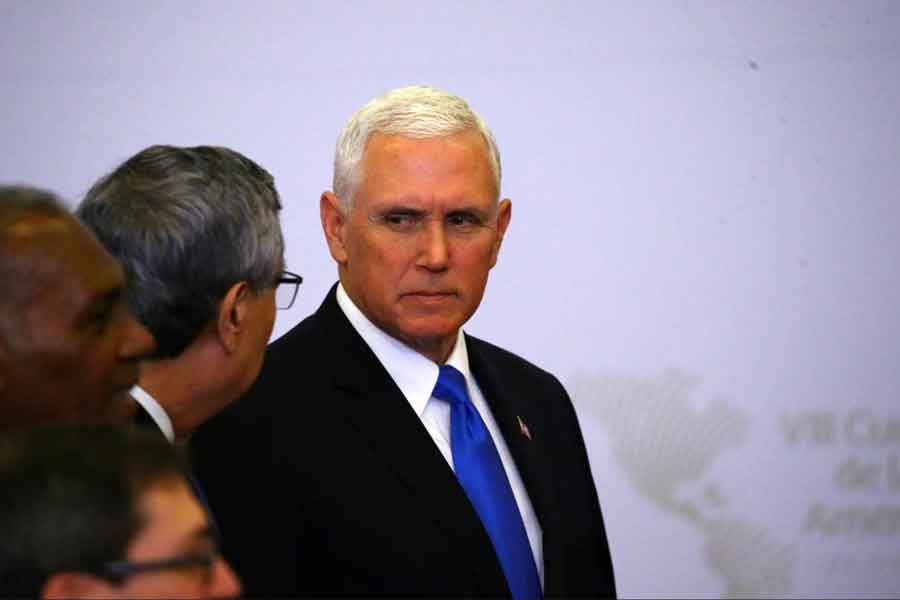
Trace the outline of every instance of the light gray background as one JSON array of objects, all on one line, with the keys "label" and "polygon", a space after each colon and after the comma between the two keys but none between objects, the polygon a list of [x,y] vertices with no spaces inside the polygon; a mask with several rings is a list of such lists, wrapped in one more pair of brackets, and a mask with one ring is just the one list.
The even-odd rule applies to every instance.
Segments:
[{"label": "light gray background", "polygon": [[[624,595],[900,595],[900,492],[900,461],[900,316],[900,207],[900,2],[619,3],[579,2],[155,2],[6,0],[0,4],[0,85],[2,89],[0,181],[39,184],[76,202],[95,179],[150,143],[228,145],[270,169],[283,196],[288,265],[306,278],[297,305],[277,318],[276,337],[314,309],[337,276],[318,224],[318,197],[330,184],[333,143],[343,123],[365,100],[411,82],[438,85],[464,96],[489,121],[499,141],[505,169],[504,194],[513,199],[513,220],[482,306],[466,330],[507,347],[557,374],[569,386],[580,415],[608,528],[620,591]],[[833,443],[811,444],[790,437],[812,412],[838,424]],[[810,512],[818,502],[833,516],[845,508],[857,516],[829,528],[809,526]],[[843,484],[840,466],[852,459],[875,465],[861,484]],[[691,500],[695,509],[672,508],[673,495]],[[742,523],[713,533],[711,522]],[[718,434],[720,446],[696,446]]]}]

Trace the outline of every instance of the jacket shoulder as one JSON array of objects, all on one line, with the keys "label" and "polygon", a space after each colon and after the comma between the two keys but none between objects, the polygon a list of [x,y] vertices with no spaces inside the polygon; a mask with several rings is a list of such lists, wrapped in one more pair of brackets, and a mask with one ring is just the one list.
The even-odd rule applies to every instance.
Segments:
[{"label": "jacket shoulder", "polygon": [[536,379],[546,384],[562,386],[555,375],[520,356],[496,345],[466,333],[466,342],[471,361],[488,363],[490,367],[502,372],[508,376],[516,376],[528,379]]}]

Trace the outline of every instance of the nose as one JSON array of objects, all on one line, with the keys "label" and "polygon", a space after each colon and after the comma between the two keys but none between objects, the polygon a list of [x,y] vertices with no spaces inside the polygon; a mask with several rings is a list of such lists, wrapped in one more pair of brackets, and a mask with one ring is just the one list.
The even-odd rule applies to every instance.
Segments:
[{"label": "nose", "polygon": [[223,558],[218,557],[213,565],[213,581],[210,587],[210,597],[219,598],[237,598],[242,592],[242,586],[237,576],[230,566]]},{"label": "nose", "polygon": [[129,361],[135,361],[143,359],[152,353],[156,345],[154,337],[150,333],[129,311],[124,318],[123,329],[119,351],[119,359]]},{"label": "nose", "polygon": [[424,229],[421,234],[421,246],[418,260],[418,264],[430,271],[438,272],[446,270],[449,257],[449,250],[446,233],[444,227],[443,222],[439,220],[429,220],[425,225]]}]

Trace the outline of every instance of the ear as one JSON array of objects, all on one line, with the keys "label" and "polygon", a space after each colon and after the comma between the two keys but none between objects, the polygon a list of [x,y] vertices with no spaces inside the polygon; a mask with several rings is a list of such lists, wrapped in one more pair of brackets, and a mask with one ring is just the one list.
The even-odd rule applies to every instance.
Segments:
[{"label": "ear", "polygon": [[226,293],[223,299],[220,303],[217,321],[217,336],[221,345],[227,354],[232,354],[237,350],[241,336],[246,328],[246,323],[249,308],[247,304],[251,291],[246,281],[240,281],[232,286]]},{"label": "ear", "polygon": [[491,266],[493,267],[496,263],[505,233],[511,219],[511,213],[512,207],[511,200],[507,198],[502,200],[499,205],[497,228],[497,233],[492,251]]},{"label": "ear", "polygon": [[320,216],[323,229],[330,252],[335,261],[340,265],[344,265],[347,260],[347,253],[345,243],[345,236],[347,216],[343,213],[343,208],[338,198],[333,192],[325,191],[320,198]]},{"label": "ear", "polygon": [[44,583],[39,596],[42,599],[85,598],[110,598],[116,596],[116,586],[109,582],[98,577],[78,572],[61,572],[50,576]]}]

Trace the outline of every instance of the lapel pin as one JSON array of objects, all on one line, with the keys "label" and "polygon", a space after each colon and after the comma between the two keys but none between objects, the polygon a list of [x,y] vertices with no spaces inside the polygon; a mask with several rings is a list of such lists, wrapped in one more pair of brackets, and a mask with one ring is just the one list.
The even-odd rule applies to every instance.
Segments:
[{"label": "lapel pin", "polygon": [[531,441],[532,437],[529,429],[527,426],[519,416],[517,416],[517,419],[521,435]]}]

